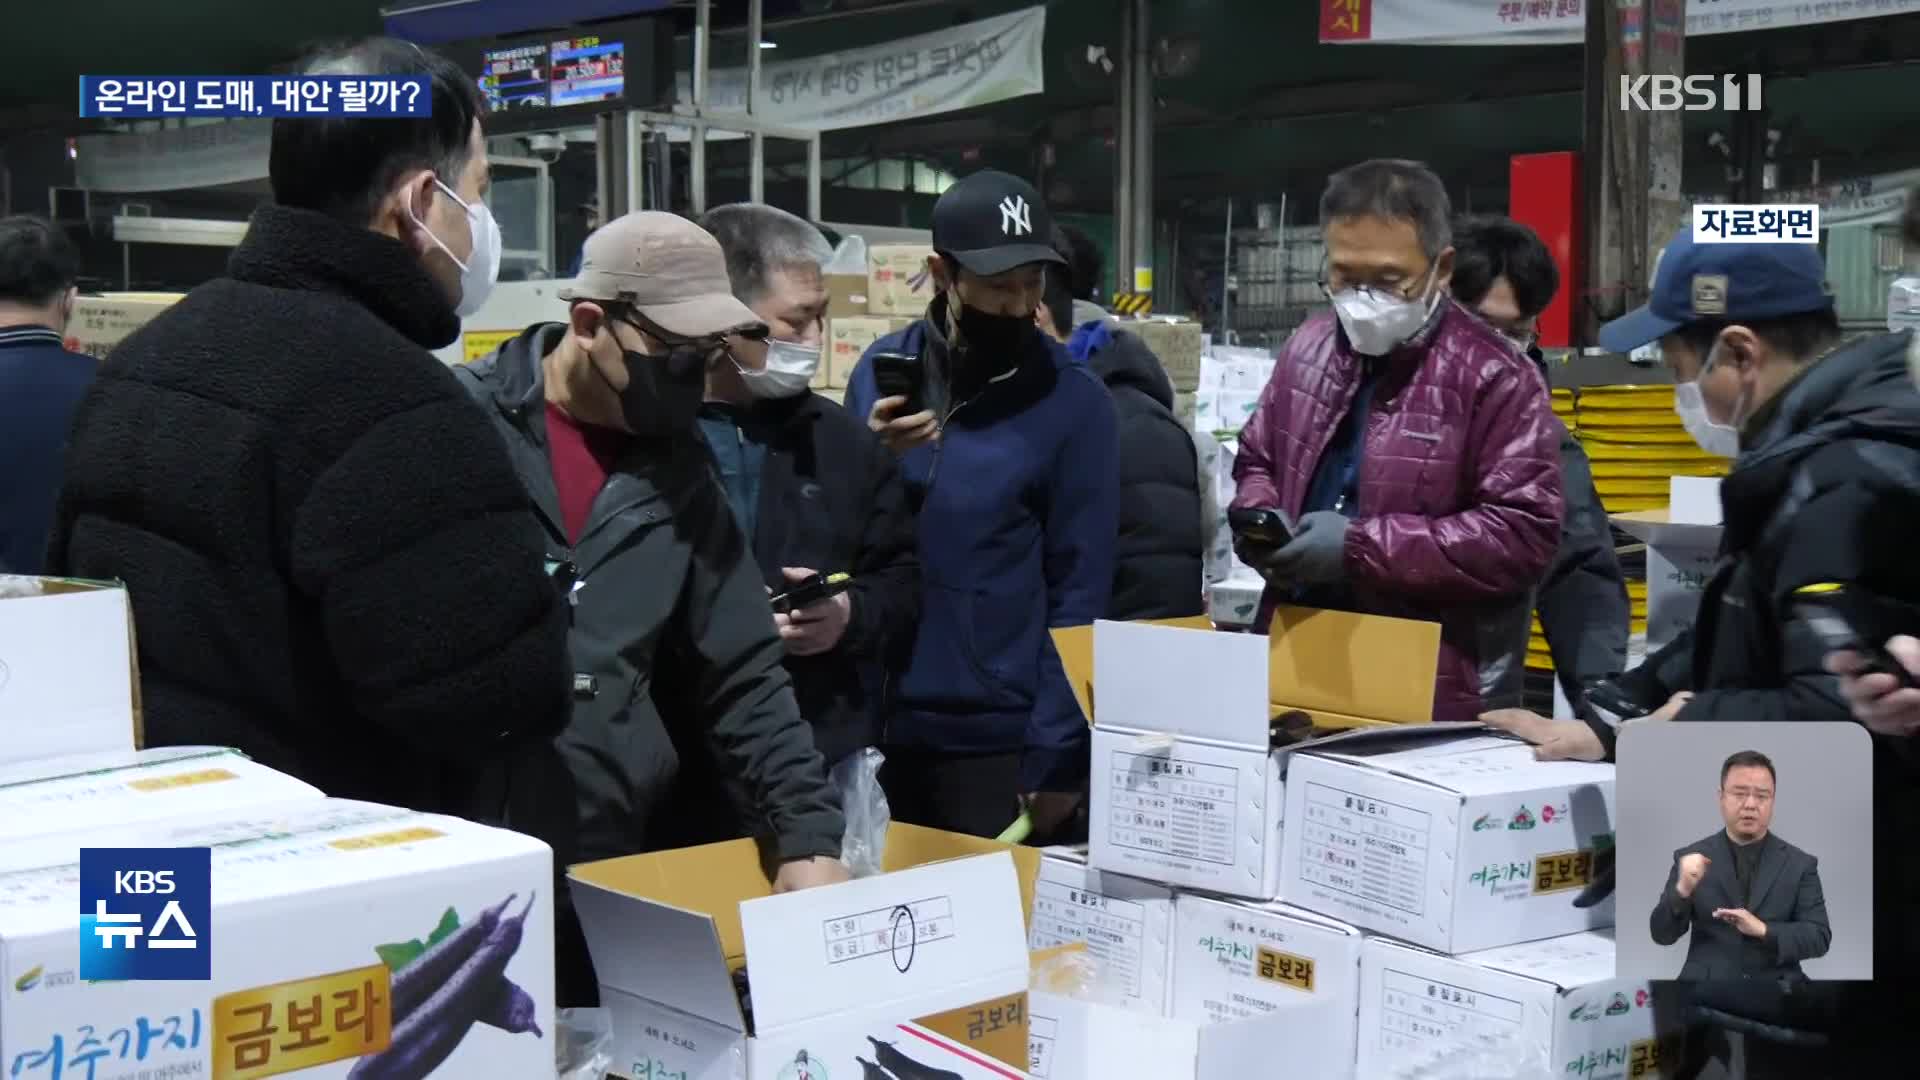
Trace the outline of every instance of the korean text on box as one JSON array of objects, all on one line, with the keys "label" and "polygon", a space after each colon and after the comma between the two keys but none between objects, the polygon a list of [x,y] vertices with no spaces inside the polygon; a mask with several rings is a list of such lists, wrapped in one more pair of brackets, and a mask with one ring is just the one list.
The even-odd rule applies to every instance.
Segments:
[{"label": "korean text on box", "polygon": [[[897,1076],[941,1076],[957,1080],[1000,1080],[1027,1062],[1027,964],[1024,918],[1038,853],[895,823],[887,834],[885,874],[827,887],[773,896],[751,840],[613,859],[570,868],[573,891],[614,1031],[614,1071],[630,1078],[686,1077],[690,1080],[790,1080],[795,1064],[818,1063],[814,1074],[859,1076],[866,1061]],[[731,974],[745,967],[748,990],[743,1004]]]},{"label": "korean text on box", "polygon": [[1324,1026],[1314,1034],[1313,1051],[1321,1060],[1306,1074],[1331,1080],[1351,1080],[1353,1069],[1362,935],[1358,929],[1285,904],[1261,904],[1182,894],[1175,901],[1174,983],[1169,1014],[1176,1019],[1203,1025],[1232,1023],[1276,1014],[1304,997],[1327,1004]]},{"label": "korean text on box", "polygon": [[[1258,899],[1277,898],[1287,761],[1312,740],[1277,748],[1272,745],[1271,718],[1282,713],[1303,712],[1323,731],[1430,723],[1439,627],[1433,624],[1283,607],[1266,636],[1213,631],[1204,618],[1151,623],[1104,622],[1054,631],[1055,644],[1082,706],[1093,722],[1089,859],[1095,868],[1174,885]],[[1364,675],[1380,656],[1394,656],[1393,665]],[[1348,731],[1320,738],[1367,738],[1368,732]]]},{"label": "korean text on box", "polygon": [[[519,834],[395,808],[316,797],[186,817],[132,819],[95,831],[36,836],[0,845],[0,1074],[11,1080],[129,1080],[142,1076],[203,1076],[218,1080],[252,1080],[294,1072],[319,1080],[343,1080],[363,1061],[381,1075],[456,1076],[478,1080],[525,1080],[553,1069],[552,857],[545,845]],[[83,982],[78,978],[81,847],[211,847],[213,909],[201,945],[211,950],[211,982]]]},{"label": "korean text on box", "polygon": [[1577,1080],[1639,1080],[1668,1075],[1679,1040],[1656,1024],[1652,992],[1647,982],[1614,978],[1614,942],[1609,931],[1590,932],[1451,957],[1382,938],[1368,939],[1362,954],[1358,1074],[1386,1080],[1417,1077],[1427,1064],[1472,1045],[1482,1047],[1514,1074],[1568,1077]]},{"label": "korean text on box", "polygon": [[1171,981],[1170,954],[1174,898],[1167,886],[1090,868],[1084,849],[1054,848],[1044,852],[1036,884],[1029,934],[1029,946],[1036,951],[1078,942],[1085,944],[1101,978],[1125,1007],[1156,1015],[1165,1014]]},{"label": "korean text on box", "polygon": [[1595,853],[1611,845],[1614,798],[1613,765],[1578,762],[1538,762],[1529,746],[1498,738],[1470,736],[1412,746],[1392,740],[1317,748],[1295,758],[1290,775],[1282,891],[1290,902],[1446,953],[1459,953],[1613,925],[1613,899],[1582,909],[1572,902],[1593,879]]}]

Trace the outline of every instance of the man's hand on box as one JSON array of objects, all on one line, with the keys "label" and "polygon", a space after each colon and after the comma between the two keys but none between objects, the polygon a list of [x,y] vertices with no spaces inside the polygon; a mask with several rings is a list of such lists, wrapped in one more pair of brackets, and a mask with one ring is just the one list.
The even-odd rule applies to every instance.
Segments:
[{"label": "man's hand on box", "polygon": [[1039,792],[1023,796],[1023,807],[1031,819],[1033,835],[1043,837],[1052,835],[1076,813],[1083,799],[1080,792]]},{"label": "man's hand on box", "polygon": [[1489,726],[1516,736],[1534,745],[1536,758],[1541,761],[1574,760],[1595,762],[1604,760],[1605,752],[1599,737],[1586,722],[1575,720],[1551,719],[1524,709],[1509,708],[1489,711],[1481,715],[1480,720]]},{"label": "man's hand on box", "polygon": [[823,856],[816,856],[811,858],[788,861],[778,868],[773,885],[773,892],[777,894],[850,881],[850,871],[839,859]]}]

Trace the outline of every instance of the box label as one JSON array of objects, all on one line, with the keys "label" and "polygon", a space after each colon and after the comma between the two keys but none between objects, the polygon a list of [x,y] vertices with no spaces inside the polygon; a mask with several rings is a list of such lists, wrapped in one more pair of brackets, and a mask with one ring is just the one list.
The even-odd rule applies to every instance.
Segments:
[{"label": "box label", "polygon": [[1425,914],[1431,814],[1311,781],[1306,785],[1302,843],[1301,876],[1306,882],[1352,898],[1386,906],[1417,919]]},{"label": "box label", "polygon": [[[63,1077],[103,1074],[126,1063],[141,1064],[140,1075],[167,1076],[191,1076],[200,1073],[199,1052],[204,1032],[202,1011],[197,1008],[178,1014],[140,1014],[123,1024],[74,1023],[71,1038],[57,1033],[34,1049],[16,1053],[5,1063],[9,1080],[58,1080]],[[83,1018],[91,1021],[101,1018],[84,1014]]]},{"label": "box label", "polygon": [[1109,843],[1115,847],[1232,867],[1237,861],[1238,770],[1165,756],[1114,752],[1110,758],[1113,782],[1107,826]]},{"label": "box label", "polygon": [[1035,1080],[1049,1080],[1053,1075],[1053,1067],[1057,1048],[1058,1024],[1054,1019],[1037,1015],[1029,1015],[1029,1034],[1028,1073]]},{"label": "box label", "polygon": [[212,1009],[213,1080],[258,1080],[376,1053],[387,1049],[391,1041],[390,969],[382,963],[312,978],[280,983],[216,997]]},{"label": "box label", "polygon": [[1284,985],[1309,993],[1314,991],[1315,962],[1310,958],[1262,946],[1257,949],[1256,975],[1263,979]]},{"label": "box label", "polygon": [[1465,1038],[1484,1037],[1506,1042],[1519,1038],[1524,1022],[1524,1005],[1519,1001],[1390,968],[1382,972],[1379,1033],[1380,1049],[1391,1054],[1425,1051],[1441,1045],[1460,1044]]},{"label": "box label", "polygon": [[910,970],[920,946],[954,937],[953,902],[949,896],[935,896],[930,898],[868,911],[822,922],[828,964],[838,964],[884,954],[891,960],[896,971],[904,973]]},{"label": "box label", "polygon": [[1141,997],[1147,935],[1145,907],[1141,904],[1107,896],[1054,881],[1042,880],[1035,882],[1030,943],[1035,950],[1082,942],[1097,960],[1103,978],[1125,988],[1127,998]]}]

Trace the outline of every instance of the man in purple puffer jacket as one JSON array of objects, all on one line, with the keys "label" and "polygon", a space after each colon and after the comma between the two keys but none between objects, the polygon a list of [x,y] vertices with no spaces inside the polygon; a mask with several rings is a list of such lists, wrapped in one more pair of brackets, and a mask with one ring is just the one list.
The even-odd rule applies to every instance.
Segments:
[{"label": "man in purple puffer jacket", "polygon": [[1436,721],[1474,721],[1481,710],[1479,665],[1508,648],[1500,615],[1539,582],[1557,549],[1563,518],[1558,435],[1546,386],[1531,362],[1448,296],[1453,259],[1449,201],[1439,178],[1417,162],[1374,159],[1333,174],[1320,202],[1328,257],[1321,285],[1335,311],[1313,316],[1293,334],[1240,440],[1233,507],[1280,509],[1294,525],[1292,541],[1276,549],[1241,540],[1240,557],[1265,575],[1268,585],[1257,626],[1267,627],[1274,607],[1283,603],[1439,622],[1443,630],[1433,714]]}]

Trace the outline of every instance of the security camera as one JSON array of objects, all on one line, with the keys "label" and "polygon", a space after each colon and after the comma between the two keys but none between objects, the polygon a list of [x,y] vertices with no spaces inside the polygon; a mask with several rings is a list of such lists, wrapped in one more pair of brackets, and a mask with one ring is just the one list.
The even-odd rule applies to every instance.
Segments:
[{"label": "security camera", "polygon": [[550,164],[559,161],[566,148],[566,140],[558,133],[542,133],[528,136],[526,142],[528,153]]}]

